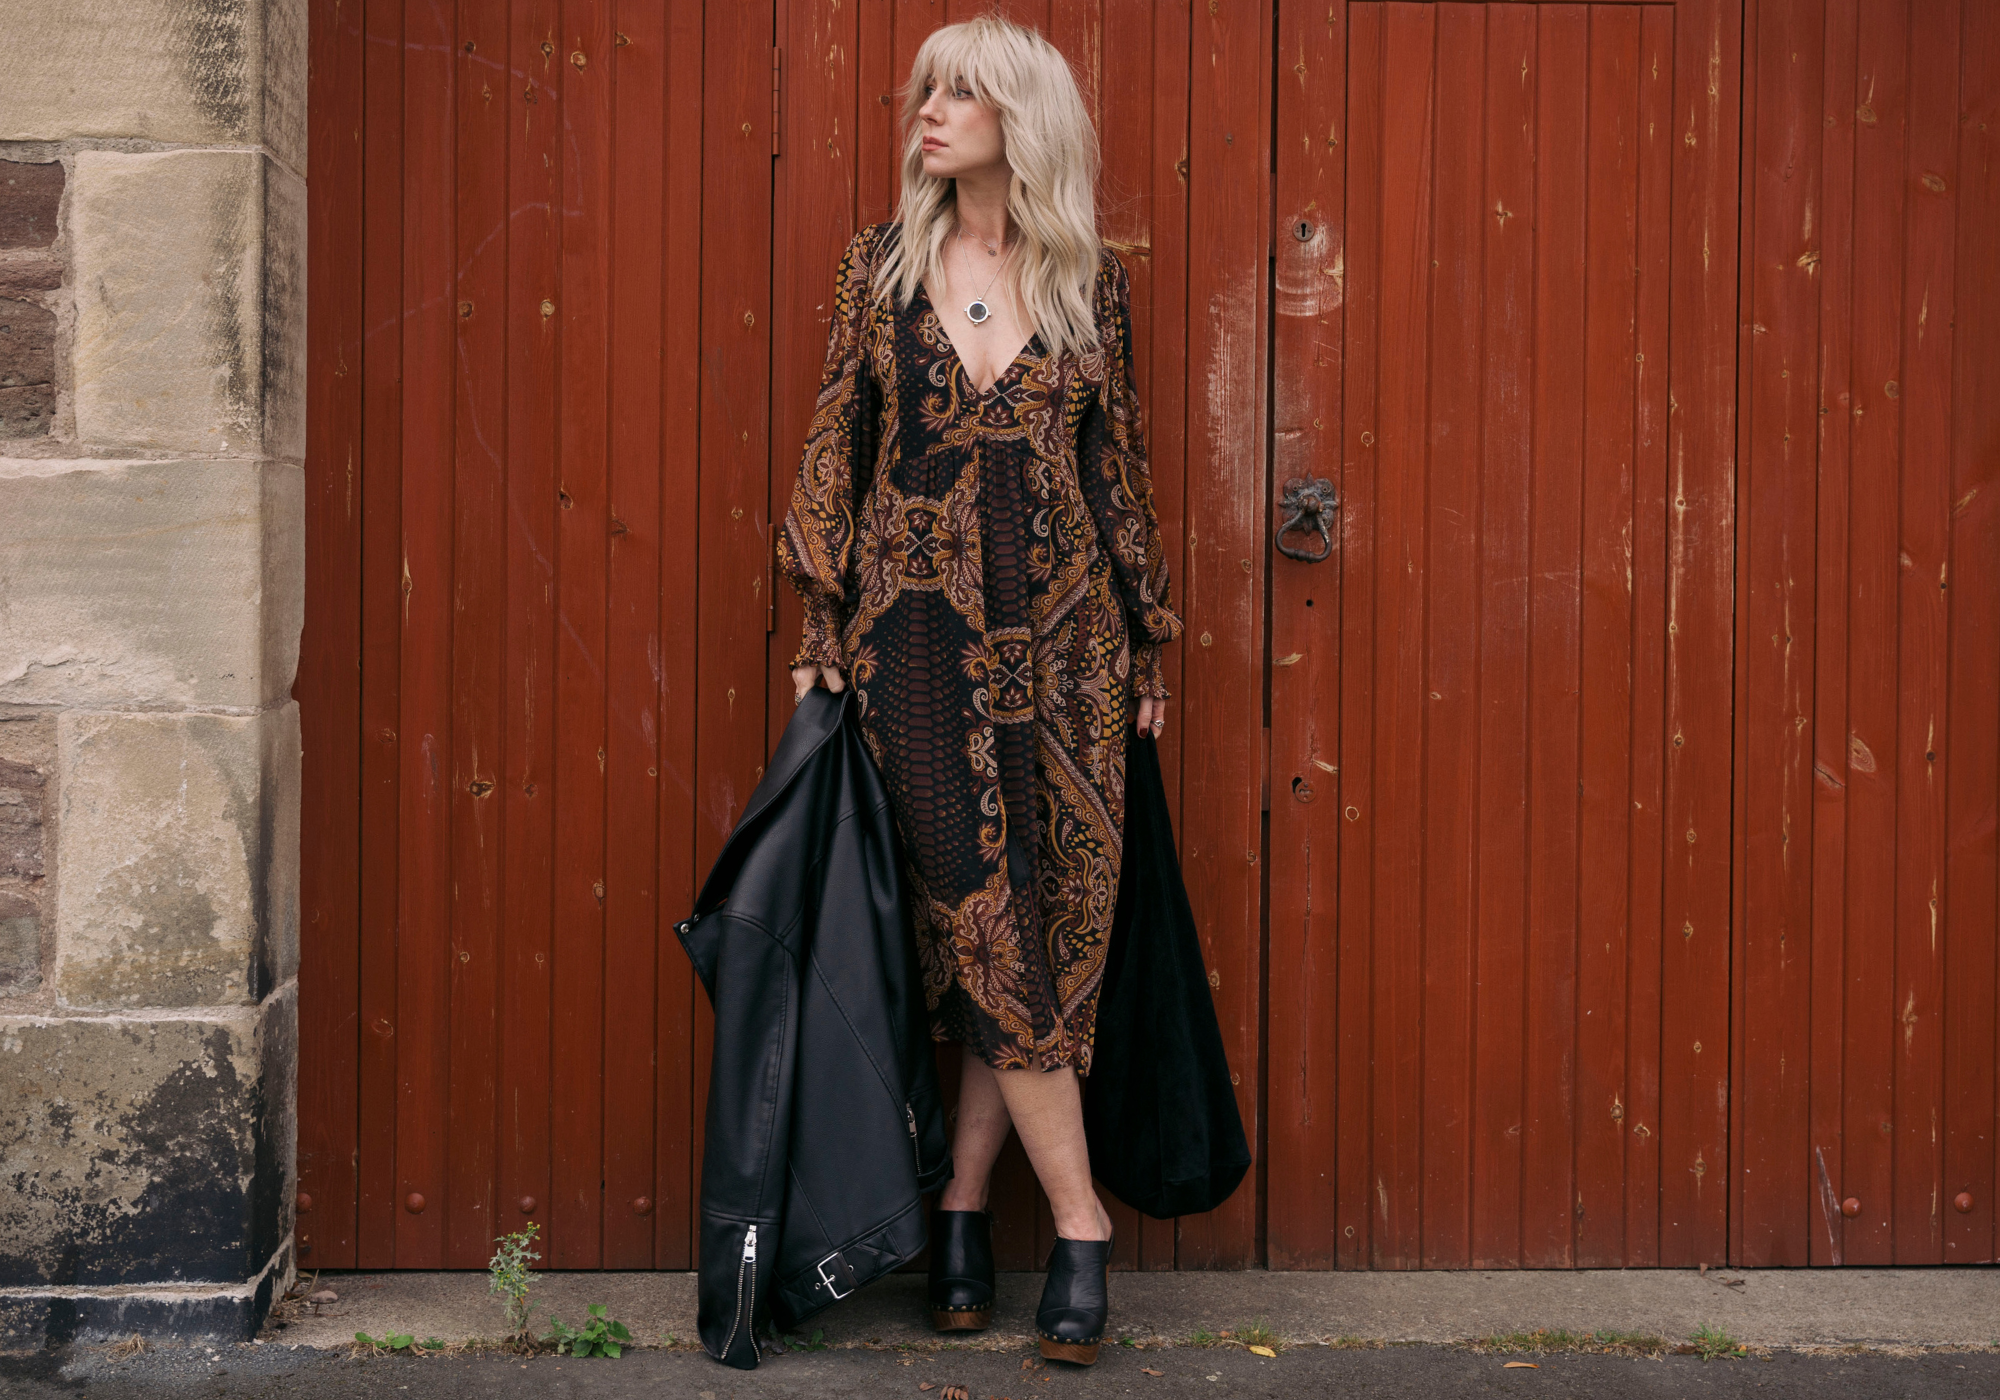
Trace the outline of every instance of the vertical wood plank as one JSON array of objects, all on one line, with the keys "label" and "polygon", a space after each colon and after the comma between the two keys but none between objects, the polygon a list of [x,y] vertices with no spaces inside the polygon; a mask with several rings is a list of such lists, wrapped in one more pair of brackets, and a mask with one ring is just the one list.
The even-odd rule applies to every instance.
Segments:
[{"label": "vertical wood plank", "polygon": [[1424,433],[1427,477],[1420,517],[1425,568],[1412,583],[1422,602],[1421,676],[1407,706],[1418,719],[1420,742],[1422,928],[1421,1263],[1426,1268],[1464,1267],[1470,1262],[1471,1110],[1477,1079],[1471,1055],[1476,952],[1473,935],[1477,841],[1479,556],[1483,541],[1468,524],[1478,521],[1483,447],[1481,366],[1484,359],[1482,276],[1486,7],[1446,5],[1437,10],[1429,304],[1423,308],[1429,339]]},{"label": "vertical wood plank", "polygon": [[1900,563],[1897,632],[1899,730],[1895,761],[1899,798],[1896,837],[1896,1013],[1901,1031],[1895,1065],[1895,1254],[1897,1263],[1936,1264],[1944,1259],[1943,1143],[1945,994],[1944,917],[1946,778],[1951,763],[1947,671],[1953,316],[1959,81],[1960,0],[1929,0],[1910,9],[1906,232],[1900,397],[1903,408],[1900,474]]},{"label": "vertical wood plank", "polygon": [[1638,364],[1636,303],[1640,9],[1599,5],[1592,10],[1589,48],[1584,341],[1585,360],[1581,550],[1577,940],[1577,1043],[1575,1261],[1581,1267],[1614,1267],[1625,1263],[1623,1119],[1626,1093],[1627,985],[1631,927],[1632,700],[1633,686],[1635,399]]},{"label": "vertical wood plank", "polygon": [[[1269,91],[1272,43],[1269,11],[1218,7],[1195,16],[1193,86],[1190,96],[1190,244],[1205,253],[1189,270],[1189,381],[1209,386],[1201,401],[1190,403],[1190,438],[1207,469],[1187,482],[1189,536],[1182,597],[1192,648],[1183,647],[1183,861],[1246,1132],[1257,1143],[1258,1123],[1262,810],[1257,786],[1244,778],[1259,771],[1262,750],[1263,580],[1265,466],[1266,266],[1269,244]],[[1255,1255],[1255,1183],[1247,1181],[1227,1203],[1206,1216],[1181,1219],[1177,1260],[1181,1267],[1242,1267]]]},{"label": "vertical wood plank", "polygon": [[2000,17],[1990,5],[1962,8],[1960,120],[1957,151],[1951,478],[1949,494],[1949,752],[1946,799],[1944,1196],[1946,1201],[1944,1257],[1948,1264],[2000,1257],[1994,1200],[2000,1156],[1996,1156],[1996,1065],[2000,1063],[2000,994],[1994,932],[2000,924],[2000,849],[1996,849],[1995,806],[2000,797],[2000,539],[2000,335],[2000,262],[1994,243],[2000,224]]},{"label": "vertical wood plank", "polygon": [[1808,1139],[1811,955],[1810,731],[1814,575],[1806,566],[1817,520],[1814,481],[1819,400],[1813,381],[1818,348],[1816,226],[1822,213],[1819,171],[1822,65],[1798,58],[1824,50],[1819,0],[1763,0],[1757,7],[1745,66],[1754,69],[1755,95],[1744,124],[1756,155],[1746,165],[1744,277],[1752,329],[1742,342],[1739,442],[1744,465],[1738,579],[1737,741],[1741,747],[1736,817],[1736,960],[1740,971],[1733,1032],[1732,1260],[1776,1266],[1807,1263]]},{"label": "vertical wood plank", "polygon": [[1527,780],[1532,401],[1536,356],[1533,290],[1537,260],[1535,115],[1540,82],[1536,11],[1528,6],[1498,5],[1489,8],[1486,42],[1484,188],[1481,204],[1485,353],[1480,372],[1483,474],[1479,513],[1478,760],[1475,1053],[1475,1093],[1472,1100],[1471,1265],[1510,1268],[1521,1263],[1522,1130],[1525,1100],[1528,785]]},{"label": "vertical wood plank", "polygon": [[447,1173],[444,1260],[452,1268],[484,1268],[499,1221],[493,1190],[497,1144],[498,976],[503,857],[503,804],[494,798],[501,774],[506,639],[504,611],[490,604],[503,591],[507,388],[507,18],[505,0],[461,0],[453,30],[456,145],[455,285],[449,303],[456,344],[452,457],[450,725],[451,917],[445,951],[448,976],[448,1103],[444,1121]]},{"label": "vertical wood plank", "polygon": [[362,727],[359,1003],[360,1008],[357,1267],[393,1268],[398,1214],[396,1148],[398,978],[396,964],[400,860],[401,517],[403,108],[403,17],[401,0],[370,0],[365,14],[363,204],[363,329],[361,688]]},{"label": "vertical wood plank", "polygon": [[604,1051],[606,788],[606,570],[609,538],[608,419],[611,165],[614,71],[610,0],[564,0],[555,48],[562,93],[560,288],[553,317],[558,323],[555,815],[555,857],[552,873],[553,943],[552,1166],[548,1265],[560,1268],[597,1268],[603,1265],[605,1080]]},{"label": "vertical wood plank", "polygon": [[1673,140],[1674,15],[1657,6],[1643,11],[1639,73],[1635,357],[1632,647],[1631,912],[1629,949],[1626,1096],[1622,1117],[1625,1188],[1624,1266],[1649,1267],[1659,1263],[1660,1178],[1659,1133],[1663,943],[1662,877],[1666,835],[1663,825],[1664,771],[1671,745],[1665,729],[1665,659],[1667,651],[1667,533],[1671,507],[1667,434],[1672,410],[1668,394],[1670,262],[1673,221],[1671,166]]},{"label": "vertical wood plank", "polygon": [[1848,1040],[1844,982],[1849,941],[1869,934],[1848,922],[1847,736],[1850,655],[1848,579],[1850,544],[1853,268],[1857,0],[1830,0],[1825,9],[1820,173],[1822,209],[1818,247],[1818,505],[1815,528],[1816,578],[1812,625],[1815,672],[1812,725],[1811,1093],[1807,1171],[1806,1242],[1812,1264],[1842,1264],[1846,1222],[1839,1209],[1843,1148],[1841,1117],[1846,1087],[1842,1054]]},{"label": "vertical wood plank", "polygon": [[1387,1213],[1387,1193],[1377,1174],[1372,1127],[1375,1109],[1374,929],[1377,834],[1375,764],[1378,534],[1376,424],[1380,410],[1382,221],[1385,102],[1385,7],[1377,2],[1349,6],[1348,132],[1343,419],[1340,494],[1341,622],[1339,797],[1344,828],[1338,854],[1338,1075],[1336,1105],[1341,1151],[1337,1159],[1338,1261],[1345,1269],[1372,1266]]},{"label": "vertical wood plank", "polygon": [[1886,1265],[1896,1257],[1890,1205],[1895,1186],[1893,1124],[1896,1027],[1894,943],[1897,788],[1896,604],[1899,548],[1897,491],[1901,404],[1885,390],[1901,373],[1905,131],[1907,111],[1907,5],[1900,0],[1862,0],[1858,22],[1853,227],[1851,485],[1849,720],[1844,745],[1849,801],[1849,921],[1855,931],[1846,965],[1847,1110],[1838,1194],[1860,1201],[1861,1212],[1842,1227],[1845,1263]]},{"label": "vertical wood plank", "polygon": [[361,597],[363,381],[365,34],[360,6],[314,8],[311,14],[310,124],[307,277],[306,610],[295,692],[303,730],[300,901],[297,1255],[304,1268],[353,1268],[356,1258],[359,1134],[359,906],[361,758]]},{"label": "vertical wood plank", "polygon": [[556,945],[551,926],[554,872],[556,611],[554,598],[558,495],[556,425],[561,174],[561,63],[556,50],[559,0],[514,0],[509,13],[507,107],[509,114],[507,271],[507,493],[504,610],[507,630],[504,813],[503,1030],[498,1068],[501,1133],[497,1164],[499,1218],[508,1233],[541,1222],[540,1251],[548,1257],[552,1191],[552,994]]},{"label": "vertical wood plank", "polygon": [[[1336,1073],[1339,810],[1340,554],[1315,564],[1278,556],[1270,560],[1271,762],[1266,1150],[1267,1262],[1273,1268],[1330,1268],[1338,1261]],[[1291,480],[1338,479],[1341,436],[1347,27],[1342,9],[1278,11],[1277,159],[1272,366],[1273,412],[1272,519],[1280,520],[1278,501]],[[1319,549],[1317,536],[1287,537],[1294,549]],[[1331,545],[1339,544],[1339,515],[1333,516]]]},{"label": "vertical wood plank", "polygon": [[1523,1131],[1523,1265],[1566,1268],[1574,1263],[1577,940],[1581,536],[1585,355],[1576,327],[1576,309],[1585,303],[1589,18],[1586,6],[1538,6],[1542,79],[1538,86],[1536,207],[1537,265],[1530,536],[1529,783],[1531,802],[1528,841],[1527,1105]]},{"label": "vertical wood plank", "polygon": [[1678,948],[1670,933],[1662,972],[1661,1265],[1680,1266],[1724,1260],[1727,1248],[1728,1093],[1732,594],[1735,519],[1734,458],[1736,259],[1742,45],[1740,8],[1728,0],[1689,0],[1675,7],[1674,212],[1671,314],[1669,453],[1673,509],[1668,536],[1667,750],[1665,928],[1682,933]]},{"label": "vertical wood plank", "polygon": [[605,1268],[651,1268],[654,1258],[656,1076],[682,1073],[681,1065],[660,1063],[656,1053],[658,959],[685,957],[661,921],[658,807],[660,788],[660,566],[664,390],[658,370],[664,356],[665,199],[666,15],[659,4],[625,0],[615,7],[609,63],[614,80],[610,202],[609,464],[606,655],[607,674],[604,1045],[605,1143]]},{"label": "vertical wood plank", "polygon": [[405,11],[403,94],[405,118],[402,241],[402,459],[423,468],[402,472],[400,814],[402,858],[397,896],[397,980],[396,1266],[443,1268],[448,1193],[446,1132],[449,1086],[449,931],[451,915],[451,800],[452,478],[455,383],[455,147],[453,7],[444,0],[411,0]]},{"label": "vertical wood plank", "polygon": [[[663,293],[666,327],[660,366],[664,448],[660,495],[659,870],[662,921],[677,919],[690,909],[706,867],[698,867],[696,793],[699,519],[686,503],[697,498],[700,480],[701,401],[688,387],[698,383],[702,338],[700,282],[686,277],[667,277]],[[665,945],[672,932],[661,926],[656,991],[659,1020],[657,1051],[655,1268],[693,1268],[697,1203],[695,1191],[697,1004],[706,1005],[683,950]],[[699,267],[702,231],[701,206],[703,31],[701,6],[677,2],[667,12],[667,98],[664,127],[666,177],[661,218],[668,268]]]}]

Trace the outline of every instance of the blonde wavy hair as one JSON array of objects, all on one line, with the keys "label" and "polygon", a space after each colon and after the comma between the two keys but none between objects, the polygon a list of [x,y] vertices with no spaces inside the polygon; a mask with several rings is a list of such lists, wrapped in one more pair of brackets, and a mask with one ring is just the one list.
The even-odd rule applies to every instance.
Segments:
[{"label": "blonde wavy hair", "polygon": [[902,94],[903,143],[902,188],[896,217],[902,232],[885,253],[877,274],[878,300],[893,294],[906,310],[921,280],[934,287],[944,285],[943,252],[957,216],[955,180],[928,176],[923,169],[921,108],[927,80],[960,81],[976,100],[997,110],[1010,177],[1006,210],[1019,235],[1016,258],[1017,295],[1048,351],[1086,353],[1098,344],[1093,288],[1102,246],[1096,220],[1095,189],[1101,162],[1097,135],[1068,62],[1040,33],[989,14],[932,31],[918,50]]}]

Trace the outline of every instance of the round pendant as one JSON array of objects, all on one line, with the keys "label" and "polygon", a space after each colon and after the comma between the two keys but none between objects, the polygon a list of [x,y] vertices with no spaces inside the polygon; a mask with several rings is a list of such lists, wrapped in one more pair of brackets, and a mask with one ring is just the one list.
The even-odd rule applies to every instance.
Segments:
[{"label": "round pendant", "polygon": [[972,324],[976,325],[980,324],[989,317],[990,311],[986,304],[980,299],[975,299],[965,307],[965,313]]}]

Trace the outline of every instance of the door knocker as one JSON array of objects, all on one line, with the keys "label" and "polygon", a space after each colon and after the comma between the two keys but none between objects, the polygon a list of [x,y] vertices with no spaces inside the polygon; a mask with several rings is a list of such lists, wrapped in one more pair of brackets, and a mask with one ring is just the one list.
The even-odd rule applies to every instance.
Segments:
[{"label": "door knocker", "polygon": [[[1279,507],[1286,512],[1273,540],[1280,552],[1291,558],[1307,562],[1318,562],[1326,559],[1332,551],[1331,524],[1337,501],[1332,483],[1326,478],[1291,478],[1287,482]],[[1308,552],[1285,543],[1285,536],[1294,530],[1310,534],[1316,530],[1322,539],[1318,552]]]}]

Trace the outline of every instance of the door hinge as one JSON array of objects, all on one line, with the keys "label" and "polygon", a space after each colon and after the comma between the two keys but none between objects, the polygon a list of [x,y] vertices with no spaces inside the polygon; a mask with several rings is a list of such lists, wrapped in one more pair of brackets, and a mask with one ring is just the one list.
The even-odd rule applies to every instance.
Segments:
[{"label": "door hinge", "polygon": [[782,49],[774,45],[772,52],[771,125],[771,154],[775,157],[781,153],[781,61]]}]

